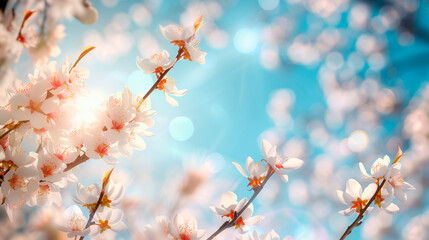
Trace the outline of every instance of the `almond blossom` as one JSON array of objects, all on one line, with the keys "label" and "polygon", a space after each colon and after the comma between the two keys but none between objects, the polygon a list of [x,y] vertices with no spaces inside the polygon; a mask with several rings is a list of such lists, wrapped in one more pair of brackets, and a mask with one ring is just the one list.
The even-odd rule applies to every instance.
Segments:
[{"label": "almond blossom", "polygon": [[387,185],[386,187],[389,194],[393,195],[399,200],[404,203],[407,199],[406,191],[414,190],[416,188],[404,180],[400,172],[402,164],[398,162],[391,166],[387,172],[385,176],[386,182],[387,180]]},{"label": "almond blossom", "polygon": [[190,218],[186,219],[179,214],[173,218],[173,220],[169,223],[168,228],[169,233],[173,236],[175,240],[197,240],[202,238],[205,232],[204,230],[200,230],[198,229],[196,220],[194,218]]},{"label": "almond blossom", "polygon": [[[218,207],[210,207],[211,210],[216,213],[222,217],[226,217],[229,221],[234,220],[235,214],[243,209],[247,202],[247,198],[244,198],[237,203],[237,196],[232,192],[227,192],[222,195],[221,201],[221,205]],[[265,218],[261,216],[252,216],[253,212],[253,204],[250,204],[243,212],[235,221],[234,225],[235,229],[238,229],[240,233],[244,233],[248,231],[250,226],[256,225]]]},{"label": "almond blossom", "polygon": [[276,150],[277,146],[275,144],[274,146],[266,140],[264,139],[262,142],[262,147],[263,153],[265,157],[265,160],[277,174],[284,182],[288,182],[288,178],[287,174],[283,170],[295,169],[299,168],[305,163],[301,160],[296,158],[292,158],[282,157]]},{"label": "almond blossom", "polygon": [[252,234],[249,234],[245,236],[241,236],[236,239],[239,240],[280,240],[280,238],[278,234],[273,230],[270,231],[270,232],[260,235],[258,234],[256,230],[254,230]]},{"label": "almond blossom", "polygon": [[363,175],[363,179],[370,182],[374,182],[377,181],[377,182],[385,176],[389,168],[390,160],[389,156],[385,155],[384,158],[379,158],[375,161],[371,167],[371,169],[370,174],[367,173],[364,166],[362,162],[359,162],[359,167]]},{"label": "almond blossom", "polygon": [[170,57],[169,53],[165,50],[164,50],[159,54],[155,54],[148,58],[142,59],[139,57],[137,57],[136,62],[138,67],[144,71],[144,73],[154,73],[158,75],[174,65],[174,61],[170,61]]},{"label": "almond blossom", "polygon": [[84,143],[87,148],[86,154],[89,158],[96,159],[101,159],[109,164],[116,164],[119,162],[115,157],[118,153],[117,149],[117,145],[114,140],[110,138],[103,132],[97,132],[93,131],[93,133],[89,133],[87,137],[84,139]]},{"label": "almond blossom", "polygon": [[165,38],[169,40],[174,44],[180,47],[180,48],[184,53],[183,58],[192,61],[202,64],[206,63],[205,62],[205,56],[208,54],[205,52],[201,52],[198,46],[199,42],[195,40],[195,35],[198,30],[202,24],[202,16],[198,17],[194,23],[194,26],[186,27],[179,26],[175,25],[169,25],[165,27],[160,26],[161,32]]},{"label": "almond blossom", "polygon": [[178,106],[178,101],[173,98],[168,95],[170,94],[174,96],[179,97],[180,97],[187,93],[188,90],[187,89],[179,90],[176,86],[176,81],[173,79],[165,78],[161,80],[157,87],[157,89],[163,91],[165,95],[166,100],[171,106],[176,107]]},{"label": "almond blossom", "polygon": [[117,232],[125,230],[127,228],[125,224],[122,220],[123,218],[123,214],[121,210],[117,209],[105,209],[100,212],[98,210],[94,217],[94,224],[90,226],[91,236],[94,239],[114,239],[114,232]]},{"label": "almond blossom", "polygon": [[81,209],[74,205],[70,207],[63,213],[63,216],[59,217],[56,221],[57,228],[61,231],[65,232],[67,233],[67,237],[72,238],[74,238],[80,236],[85,236],[89,234],[90,232],[90,228],[86,228],[87,220],[87,219],[82,213]]},{"label": "almond blossom", "polygon": [[248,186],[252,186],[252,189],[261,185],[263,180],[265,179],[267,175],[268,167],[267,165],[263,166],[261,162],[257,163],[255,163],[253,159],[249,156],[246,160],[246,167],[249,174],[246,173],[241,166],[237,163],[233,162],[234,165],[241,174],[249,180],[249,182]]},{"label": "almond blossom", "polygon": [[385,187],[383,187],[377,194],[374,200],[374,205],[378,206],[379,209],[383,210],[387,213],[392,214],[397,212],[400,210],[398,206],[395,204],[389,199],[387,198],[391,198],[393,197],[389,194],[388,193]]},{"label": "almond blossom", "polygon": [[58,46],[58,41],[63,39],[65,35],[65,26],[60,24],[56,25],[49,23],[47,26],[47,32],[44,36],[39,38],[39,42],[33,47],[30,46],[28,49],[28,54],[33,56],[33,62],[35,66],[41,66],[45,64],[49,61],[49,57],[56,57],[62,52]]},{"label": "almond blossom", "polygon": [[[91,185],[86,187],[78,183],[77,190],[77,196],[73,196],[73,200],[77,203],[89,209],[94,209],[98,200],[99,196],[101,192],[101,188],[96,184]],[[124,192],[124,188],[122,183],[116,183],[112,180],[110,180],[105,187],[103,196],[100,204],[99,209],[103,210],[105,207],[110,208],[113,206],[117,206],[121,200],[123,196]]]},{"label": "almond blossom", "polygon": [[[360,184],[354,179],[348,179],[346,186],[346,191],[344,192],[337,189],[337,195],[341,203],[346,205],[350,205],[351,207],[338,213],[349,216],[356,212],[356,213],[360,214],[361,210],[365,208],[369,200],[375,193],[377,189],[377,185],[374,183],[369,184],[362,193],[362,188]],[[374,208],[370,206],[364,214],[366,214]]]}]

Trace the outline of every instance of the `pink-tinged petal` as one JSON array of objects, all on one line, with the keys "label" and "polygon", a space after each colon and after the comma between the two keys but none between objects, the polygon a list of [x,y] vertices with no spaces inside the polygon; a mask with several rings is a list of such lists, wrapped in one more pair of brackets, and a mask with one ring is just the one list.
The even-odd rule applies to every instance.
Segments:
[{"label": "pink-tinged petal", "polygon": [[245,219],[246,225],[253,225],[251,226],[259,224],[264,218],[265,220],[265,217],[261,216],[256,216],[249,218],[246,220]]},{"label": "pink-tinged petal", "polygon": [[382,207],[387,213],[392,214],[396,213],[400,210],[398,206],[395,204],[390,202],[387,204],[388,203],[383,204],[384,202],[383,200]]},{"label": "pink-tinged petal", "polygon": [[230,191],[226,191],[228,192],[223,193],[221,197],[221,205],[225,207],[228,207],[232,205],[237,203],[237,195],[234,193]]},{"label": "pink-tinged petal", "polygon": [[56,97],[51,97],[43,102],[41,106],[41,110],[46,114],[54,112],[58,107],[59,103],[59,99]]},{"label": "pink-tinged petal", "polygon": [[303,165],[304,161],[300,159],[296,158],[290,158],[282,165],[284,169],[295,169],[299,168]]},{"label": "pink-tinged petal", "polygon": [[200,48],[197,48],[189,44],[186,44],[186,49],[187,49],[190,56],[191,60],[200,64],[205,64],[205,56],[208,54],[205,52],[200,51]]},{"label": "pink-tinged petal", "polygon": [[11,114],[7,111],[3,109],[0,109],[0,125],[4,125],[9,122],[9,121],[11,118]]},{"label": "pink-tinged petal", "polygon": [[197,234],[196,235],[197,239],[198,239],[202,238],[205,234],[205,230],[197,230]]},{"label": "pink-tinged petal", "polygon": [[248,176],[241,166],[237,163],[233,162],[232,164],[236,167],[239,172],[245,177],[248,178]]},{"label": "pink-tinged petal", "polygon": [[112,229],[113,231],[118,232],[123,231],[127,229],[127,227],[125,223],[121,221],[121,222],[116,223]]},{"label": "pink-tinged petal", "polygon": [[280,171],[276,171],[277,174],[283,182],[287,183],[288,181],[288,175],[285,173]]},{"label": "pink-tinged petal", "polygon": [[178,90],[174,92],[170,92],[171,95],[180,97],[181,96],[185,95],[188,91],[188,89],[181,89],[183,90]]},{"label": "pink-tinged petal", "polygon": [[362,195],[362,188],[360,184],[354,179],[350,179],[347,181],[346,188],[346,192],[351,195],[354,199],[360,198]]},{"label": "pink-tinged petal", "polygon": [[47,124],[47,117],[44,115],[38,112],[33,112],[33,114],[31,114],[30,119],[29,118],[31,126],[36,129],[40,129],[46,126]]},{"label": "pink-tinged petal", "polygon": [[263,139],[262,143],[262,147],[263,153],[266,159],[267,158],[269,157],[269,155],[268,155],[272,147],[271,142],[270,144],[267,140]]},{"label": "pink-tinged petal", "polygon": [[341,214],[345,216],[349,216],[353,214],[354,212],[355,214],[355,210],[353,209],[347,208],[349,209],[346,209],[338,212]]},{"label": "pink-tinged petal", "polygon": [[160,25],[159,27],[161,32],[165,38],[171,41],[178,40],[184,40],[180,38],[182,38],[182,34],[179,31],[179,26],[173,25],[169,25],[165,27],[163,27]]},{"label": "pink-tinged petal", "polygon": [[41,81],[39,82],[33,86],[30,92],[30,99],[31,99],[36,102],[41,102],[45,100],[47,91],[50,86],[50,85],[49,81]]},{"label": "pink-tinged petal", "polygon": [[405,192],[401,189],[396,188],[394,191],[394,195],[398,200],[402,202],[406,202],[407,198],[407,196]]},{"label": "pink-tinged petal", "polygon": [[92,150],[90,150],[88,149],[85,154],[91,159],[99,159],[100,157],[100,155],[94,151]]},{"label": "pink-tinged petal", "polygon": [[246,163],[246,168],[249,172],[249,173],[253,172],[253,169],[251,169],[254,165],[254,160],[249,156],[248,158],[247,156]]},{"label": "pink-tinged petal", "polygon": [[368,185],[365,189],[362,195],[362,199],[365,200],[365,199],[368,200],[374,195],[377,189],[377,185],[374,183],[372,183]]},{"label": "pink-tinged petal", "polygon": [[336,190],[337,196],[340,202],[346,205],[348,205],[344,199],[343,195],[344,193],[343,191],[337,190],[337,192]]},{"label": "pink-tinged petal", "polygon": [[171,97],[165,92],[165,96],[167,103],[174,107],[177,107],[179,105],[178,102],[178,101]]},{"label": "pink-tinged petal", "polygon": [[363,178],[362,176],[363,180],[373,182],[371,181],[375,181],[376,180],[372,178],[371,175],[368,174],[362,162],[359,162],[359,167],[363,176]]},{"label": "pink-tinged petal", "polygon": [[115,165],[119,163],[119,161],[114,157],[106,155],[104,155],[102,159],[102,160],[108,164]]},{"label": "pink-tinged petal", "polygon": [[154,72],[157,66],[152,62],[148,59],[147,58],[143,59],[137,56],[136,61],[137,66],[146,73],[148,74]]}]

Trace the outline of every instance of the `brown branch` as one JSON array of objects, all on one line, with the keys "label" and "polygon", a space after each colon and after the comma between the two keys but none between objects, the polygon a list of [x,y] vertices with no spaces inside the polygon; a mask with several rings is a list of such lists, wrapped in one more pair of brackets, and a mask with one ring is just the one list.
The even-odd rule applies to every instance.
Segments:
[{"label": "brown branch", "polygon": [[380,192],[386,181],[386,179],[385,178],[379,186],[378,186],[376,191],[368,203],[362,211],[361,210],[358,216],[353,223],[349,226],[341,237],[340,240],[344,240],[352,231],[354,228],[360,226],[362,220],[366,211],[375,199],[378,193]]},{"label": "brown branch", "polygon": [[183,50],[181,49],[180,48],[175,58],[175,63],[171,67],[167,69],[163,72],[161,74],[158,78],[157,80],[145,95],[143,98],[142,102],[156,89],[159,83],[165,76],[174,66],[177,61],[180,60],[181,54],[182,56]]},{"label": "brown branch", "polygon": [[[103,189],[100,193],[100,195],[95,207],[94,207],[93,211],[91,211],[90,215],[87,222],[85,229],[86,229],[92,225],[92,221],[94,217],[97,210],[101,204],[102,199],[104,195],[104,191]],[[83,240],[85,236],[81,236],[80,239],[81,240]]]},{"label": "brown branch", "polygon": [[72,169],[82,163],[87,161],[88,159],[89,161],[89,157],[88,157],[84,154],[79,156],[78,156],[75,161],[71,162],[72,163],[67,164],[67,166],[64,170],[64,172],[68,171]]},{"label": "brown branch", "polygon": [[4,133],[0,136],[0,139],[4,138],[6,136],[11,132],[16,129],[20,127],[23,123],[27,122],[29,121],[20,121],[11,128],[9,129]]},{"label": "brown branch", "polygon": [[219,234],[225,230],[235,225],[235,223],[242,214],[247,208],[254,200],[257,197],[264,187],[266,183],[274,173],[274,170],[270,167],[268,171],[268,174],[260,186],[253,188],[254,192],[251,198],[250,199],[243,207],[239,212],[235,212],[234,214],[234,218],[232,220],[224,222],[214,233],[207,238],[207,240],[211,240],[213,239]]}]

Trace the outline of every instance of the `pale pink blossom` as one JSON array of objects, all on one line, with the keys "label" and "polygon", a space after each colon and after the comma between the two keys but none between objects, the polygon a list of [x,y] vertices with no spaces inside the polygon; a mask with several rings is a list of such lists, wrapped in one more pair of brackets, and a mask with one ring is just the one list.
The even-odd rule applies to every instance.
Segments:
[{"label": "pale pink blossom", "polygon": [[[348,179],[346,186],[346,191],[344,192],[337,189],[337,195],[341,203],[346,205],[350,205],[350,208],[340,211],[339,213],[344,215],[349,216],[356,212],[356,213],[360,214],[361,210],[365,208],[369,200],[375,193],[377,189],[377,185],[374,183],[369,184],[362,193],[362,188],[360,184],[354,179]],[[370,206],[365,213],[366,214],[374,208]]]},{"label": "pale pink blossom", "polygon": [[194,218],[190,218],[186,219],[179,214],[177,214],[169,224],[168,229],[170,234],[177,240],[197,240],[201,239],[204,235],[205,231],[203,230],[199,230],[197,224],[196,220]]},{"label": "pale pink blossom", "polygon": [[303,164],[304,163],[301,159],[295,158],[291,158],[283,157],[278,153],[277,152],[277,147],[275,144],[274,146],[270,143],[264,139],[262,142],[262,147],[263,153],[265,157],[265,160],[283,181],[286,182],[288,181],[288,177],[285,171],[283,170],[295,169],[300,168]]},{"label": "pale pink blossom", "polygon": [[70,207],[63,213],[63,216],[61,216],[57,219],[56,223],[57,227],[60,231],[65,232],[67,233],[67,237],[72,238],[89,235],[87,234],[91,233],[89,228],[84,228],[86,227],[87,219],[82,213],[81,209],[74,205]]},{"label": "pale pink blossom", "polygon": [[148,58],[142,59],[139,57],[137,57],[136,62],[138,67],[144,71],[144,73],[154,73],[158,74],[163,72],[169,68],[173,66],[174,61],[170,61],[170,57],[169,53],[165,50],[164,50],[159,54],[155,54]]},{"label": "pale pink blossom", "polygon": [[262,181],[266,178],[268,169],[267,165],[263,166],[261,162],[257,163],[255,163],[253,159],[249,156],[246,161],[246,167],[249,174],[246,173],[241,166],[237,163],[233,162],[233,164],[241,174],[249,180],[249,182],[248,186],[252,186],[252,188],[254,188],[261,185]]},{"label": "pale pink blossom", "polygon": [[367,173],[364,166],[362,162],[359,162],[359,166],[361,171],[363,175],[363,179],[370,182],[374,182],[383,178],[387,172],[389,168],[390,160],[389,156],[385,155],[384,158],[379,158],[375,161],[371,167],[371,169],[370,174]]},{"label": "pale pink blossom", "polygon": [[385,176],[386,182],[387,180],[386,186],[388,193],[395,196],[399,201],[405,202],[407,199],[406,191],[414,190],[416,188],[404,180],[400,172],[402,164],[398,162],[391,166],[387,172]]}]

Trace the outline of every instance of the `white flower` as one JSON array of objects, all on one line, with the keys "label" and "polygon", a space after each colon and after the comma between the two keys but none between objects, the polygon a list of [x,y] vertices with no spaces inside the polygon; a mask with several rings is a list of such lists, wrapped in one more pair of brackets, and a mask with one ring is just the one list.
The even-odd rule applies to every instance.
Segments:
[{"label": "white flower", "polygon": [[261,185],[262,181],[266,178],[268,169],[267,165],[263,166],[261,162],[257,163],[255,163],[253,159],[249,156],[246,161],[246,167],[249,174],[249,176],[238,163],[233,162],[234,165],[241,174],[249,180],[249,182],[248,186],[252,186],[252,188],[254,188]]},{"label": "white flower", "polygon": [[161,54],[155,54],[153,55],[149,58],[142,59],[139,57],[137,57],[136,62],[138,67],[144,71],[144,73],[156,73],[158,77],[158,74],[163,72],[169,68],[173,66],[173,61],[170,61],[170,57],[169,53],[165,50],[163,50]]},{"label": "white flower", "polygon": [[197,240],[202,238],[205,232],[204,230],[198,230],[197,223],[195,219],[193,218],[186,219],[184,218],[179,214],[174,217],[173,221],[170,222],[168,228],[169,232],[175,239],[176,240]]},{"label": "white flower", "polygon": [[88,209],[94,208],[99,197],[101,191],[100,187],[96,184],[92,184],[92,185],[86,187],[79,183],[77,183],[77,196],[72,196],[73,201],[77,203],[78,204],[82,205],[82,207],[88,207]]},{"label": "white flower", "polygon": [[359,166],[361,171],[363,175],[363,179],[370,182],[374,182],[379,180],[380,179],[384,178],[384,177],[387,172],[389,168],[390,160],[389,156],[385,155],[383,159],[379,158],[375,161],[371,167],[371,174],[367,173],[364,166],[362,162],[359,162]]},{"label": "white flower", "polygon": [[[260,223],[265,217],[261,216],[253,216],[252,218],[254,207],[253,209],[253,204],[250,204],[243,212],[238,218],[235,222],[235,229],[238,229],[240,233],[246,233],[250,228],[250,227]],[[245,202],[246,204],[247,200],[247,198]]]},{"label": "white flower", "polygon": [[[337,189],[337,195],[341,203],[346,205],[350,205],[351,207],[338,213],[348,216],[352,215],[355,212],[359,214],[361,210],[365,207],[369,200],[375,193],[377,189],[377,185],[374,183],[369,184],[365,189],[362,194],[362,188],[360,184],[354,179],[348,179],[346,186],[346,191],[344,192]],[[371,211],[373,207],[369,207],[365,213],[366,214]]]},{"label": "white flower", "polygon": [[205,52],[201,52],[198,46],[198,41],[195,41],[195,35],[198,30],[202,24],[202,16],[199,16],[195,22],[193,27],[185,27],[174,25],[169,25],[165,27],[160,26],[160,29],[165,38],[169,40],[174,44],[178,46],[184,51],[183,58],[192,61],[202,64],[206,63],[205,62],[205,56],[208,54]]},{"label": "white flower", "polygon": [[403,202],[407,201],[407,196],[405,192],[410,190],[414,190],[416,188],[407,182],[406,183],[400,173],[401,167],[401,163],[396,163],[390,167],[385,176],[386,182],[387,180],[387,185],[386,187],[389,194],[394,195],[398,199]]},{"label": "white flower", "polygon": [[296,158],[290,158],[282,157],[276,150],[277,146],[275,144],[274,146],[270,143],[264,139],[262,142],[262,147],[263,153],[265,157],[265,160],[271,167],[279,176],[282,180],[282,181],[287,182],[288,178],[287,174],[283,170],[295,169],[299,168],[305,163],[301,160]]},{"label": "white flower", "polygon": [[388,193],[385,186],[384,186],[380,192],[379,191],[374,201],[374,205],[376,205],[380,208],[379,209],[383,210],[388,213],[391,214],[398,212],[400,210],[398,206],[396,204],[392,203],[392,201],[386,198],[391,198],[391,195],[389,194]]},{"label": "white flower", "polygon": [[90,227],[91,231],[91,237],[98,239],[109,239],[108,235],[112,236],[113,232],[117,232],[122,231],[126,229],[126,224],[122,221],[123,217],[123,212],[119,209],[109,209],[105,208],[101,212],[99,211],[95,214],[94,219],[95,224]]},{"label": "white flower", "polygon": [[[216,213],[222,217],[226,217],[229,221],[234,219],[236,213],[240,212],[247,203],[247,198],[244,198],[237,203],[237,196],[232,192],[225,192],[221,198],[221,205],[218,207],[210,207],[211,210]],[[257,224],[265,218],[261,216],[256,216],[252,217],[253,211],[253,204],[250,204],[237,219],[235,222],[235,229],[239,229],[241,233],[248,231],[249,227]]]},{"label": "white flower", "polygon": [[272,230],[269,232],[262,235],[259,235],[255,229],[252,234],[249,234],[245,236],[241,236],[236,239],[239,240],[280,240],[280,238],[278,234],[273,230]]},{"label": "white flower", "polygon": [[56,222],[56,224],[59,230],[67,233],[67,237],[72,238],[74,238],[80,236],[85,236],[89,234],[90,230],[89,228],[85,228],[87,223],[87,217],[83,216],[82,212],[80,208],[74,205],[70,207],[63,213],[63,216],[58,218]]},{"label": "white flower", "polygon": [[157,87],[158,89],[163,91],[165,95],[166,100],[171,106],[176,107],[178,106],[178,101],[173,98],[168,95],[170,94],[174,96],[180,97],[187,93],[188,90],[187,89],[179,90],[176,86],[176,81],[173,79],[163,78],[159,83]]},{"label": "white flower", "polygon": [[41,129],[45,127],[48,123],[48,114],[54,112],[57,108],[59,104],[59,99],[54,96],[47,98],[47,93],[48,87],[47,82],[39,82],[33,86],[28,94],[17,94],[10,99],[11,107],[12,111],[12,115],[16,120],[20,121],[24,121],[29,120],[32,127],[36,129]]},{"label": "white flower", "polygon": [[240,211],[242,207],[246,204],[247,200],[246,198],[243,199],[239,202],[237,202],[237,195],[234,193],[229,191],[222,194],[221,199],[221,203],[219,207],[210,206],[210,209],[217,214],[223,217],[230,218],[228,219],[233,219],[234,217],[235,212],[236,212]]},{"label": "white flower", "polygon": [[89,158],[96,159],[100,158],[109,164],[117,164],[118,160],[115,158],[115,154],[117,154],[117,150],[114,144],[114,140],[107,137],[104,132],[95,132],[95,130],[93,134],[90,133],[84,140],[85,145],[87,148],[86,154]]},{"label": "white flower", "polygon": [[[77,190],[77,196],[73,196],[73,200],[77,203],[89,209],[94,209],[99,198],[101,192],[101,188],[96,184],[86,187],[78,183]],[[101,210],[105,208],[105,207],[110,208],[113,206],[117,206],[120,202],[123,196],[124,192],[124,186],[120,183],[115,183],[111,178],[105,188],[104,193],[99,208]]]}]

